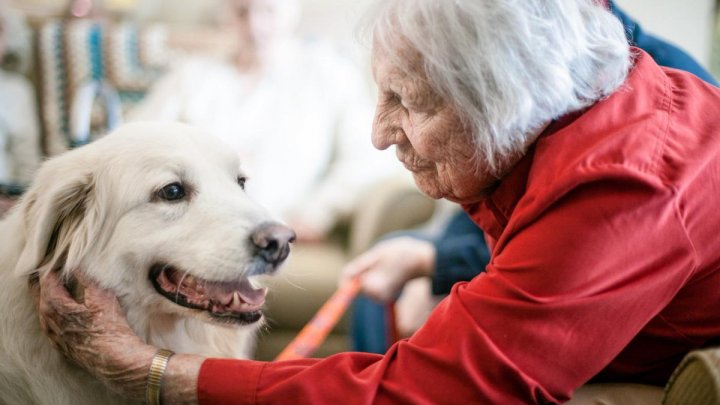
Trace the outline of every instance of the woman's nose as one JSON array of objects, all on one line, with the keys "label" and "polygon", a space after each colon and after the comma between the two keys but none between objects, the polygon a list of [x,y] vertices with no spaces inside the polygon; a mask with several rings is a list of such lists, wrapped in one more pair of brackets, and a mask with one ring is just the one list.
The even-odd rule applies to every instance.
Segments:
[{"label": "woman's nose", "polygon": [[384,114],[378,109],[375,115],[372,128],[372,142],[374,147],[380,150],[384,150],[393,145],[396,145],[402,142],[403,134],[402,127],[394,122],[388,114]]}]

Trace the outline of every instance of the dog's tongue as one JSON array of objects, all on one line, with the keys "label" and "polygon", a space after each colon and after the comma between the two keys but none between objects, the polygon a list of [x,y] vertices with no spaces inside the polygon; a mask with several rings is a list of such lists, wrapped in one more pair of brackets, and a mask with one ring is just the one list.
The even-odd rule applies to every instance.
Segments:
[{"label": "dog's tongue", "polygon": [[218,311],[221,309],[228,310],[235,312],[244,312],[250,310],[256,310],[264,304],[267,290],[266,288],[254,288],[248,279],[241,279],[243,280],[231,283],[213,283],[206,285],[206,289],[203,294],[206,299],[214,303],[217,307]]},{"label": "dog's tongue", "polygon": [[255,306],[259,306],[263,304],[265,300],[267,290],[264,288],[254,288],[248,279],[245,279],[235,287],[237,287],[236,291],[243,302]]}]

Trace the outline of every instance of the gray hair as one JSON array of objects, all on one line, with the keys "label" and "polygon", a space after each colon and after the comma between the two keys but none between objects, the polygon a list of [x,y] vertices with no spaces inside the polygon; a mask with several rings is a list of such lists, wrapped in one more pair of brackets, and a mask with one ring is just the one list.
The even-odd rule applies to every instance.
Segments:
[{"label": "gray hair", "polygon": [[[367,28],[372,32],[374,44],[393,53],[399,44],[408,44],[421,55],[428,84],[454,107],[474,136],[480,159],[497,175],[501,175],[504,158],[523,152],[531,135],[553,119],[588,106],[613,92],[624,82],[632,62],[628,43],[621,22],[595,0],[379,0]],[[409,63],[396,56],[395,65],[411,74]]]}]

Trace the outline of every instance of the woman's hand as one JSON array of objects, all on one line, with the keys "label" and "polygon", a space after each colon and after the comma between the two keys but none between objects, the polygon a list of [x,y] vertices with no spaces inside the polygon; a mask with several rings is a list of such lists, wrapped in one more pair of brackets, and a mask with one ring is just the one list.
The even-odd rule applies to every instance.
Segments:
[{"label": "woman's hand", "polygon": [[399,237],[382,241],[366,252],[356,258],[345,267],[342,273],[343,280],[358,276],[362,276],[362,287],[364,294],[375,300],[382,302],[388,302],[395,299],[408,280],[423,276],[431,276],[434,270],[434,263],[436,254],[434,245],[426,241],[409,237]]},{"label": "woman's hand", "polygon": [[148,371],[153,357],[157,349],[142,342],[132,331],[118,302],[114,295],[78,275],[78,281],[84,288],[84,298],[79,303],[72,298],[57,272],[51,271],[43,275],[39,280],[35,279],[30,282],[38,307],[41,327],[57,349],[74,362],[92,374],[113,390],[132,400],[144,400]]}]

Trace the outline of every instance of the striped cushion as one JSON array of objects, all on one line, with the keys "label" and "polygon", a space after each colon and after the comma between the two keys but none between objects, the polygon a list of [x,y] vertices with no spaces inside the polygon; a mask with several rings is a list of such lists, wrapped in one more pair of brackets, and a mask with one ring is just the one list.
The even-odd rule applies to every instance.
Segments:
[{"label": "striped cushion", "polygon": [[670,405],[690,404],[695,405],[715,405],[720,404],[720,347],[711,349],[700,350],[689,353],[675,370],[665,389],[665,395],[663,404]]},{"label": "striped cushion", "polygon": [[44,130],[44,141],[46,154],[52,156],[69,148],[83,144],[105,133],[120,122],[122,113],[141,99],[150,85],[162,74],[170,58],[165,51],[166,36],[163,26],[140,27],[128,22],[110,23],[81,19],[72,21],[50,20],[39,27],[38,36],[39,64],[41,95],[41,114]]}]

